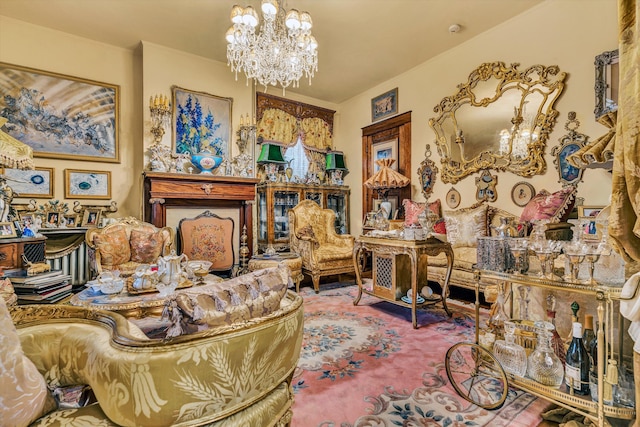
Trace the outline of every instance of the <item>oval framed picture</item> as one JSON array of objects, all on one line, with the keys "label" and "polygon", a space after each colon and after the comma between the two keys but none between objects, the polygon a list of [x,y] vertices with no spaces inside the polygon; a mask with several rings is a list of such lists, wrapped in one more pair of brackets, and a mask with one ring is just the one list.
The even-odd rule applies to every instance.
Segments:
[{"label": "oval framed picture", "polygon": [[534,197],[535,193],[535,188],[529,182],[522,181],[515,184],[511,192],[511,196],[513,203],[520,207],[526,206],[529,201]]},{"label": "oval framed picture", "polygon": [[446,202],[448,207],[452,209],[454,209],[458,207],[460,203],[461,199],[461,197],[460,193],[456,189],[452,187],[448,192],[446,196]]}]

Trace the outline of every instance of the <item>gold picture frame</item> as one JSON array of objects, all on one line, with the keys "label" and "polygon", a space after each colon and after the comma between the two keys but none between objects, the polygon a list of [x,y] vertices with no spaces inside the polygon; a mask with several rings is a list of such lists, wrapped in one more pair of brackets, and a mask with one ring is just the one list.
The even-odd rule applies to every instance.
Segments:
[{"label": "gold picture frame", "polygon": [[106,200],[111,199],[111,171],[102,171],[73,169],[64,169],[65,183],[65,187],[64,191],[66,199],[102,199]]},{"label": "gold picture frame", "polygon": [[578,219],[582,221],[588,221],[584,227],[583,232],[583,239],[591,241],[599,241],[602,237],[602,230],[603,224],[597,223],[597,218],[600,213],[606,206],[602,206],[587,205],[585,206],[578,206]]},{"label": "gold picture frame", "polygon": [[0,222],[0,239],[15,238],[17,237],[17,235],[15,227],[13,223],[11,222]]},{"label": "gold picture frame", "polygon": [[0,173],[11,181],[11,187],[14,192],[16,198],[53,198],[54,194],[55,182],[54,168],[44,167],[36,167],[31,170],[25,170],[4,168],[0,168]]},{"label": "gold picture frame", "polygon": [[79,220],[79,214],[66,214],[62,216],[65,222],[65,226],[68,228],[75,228],[79,226],[78,224]]},{"label": "gold picture frame", "polygon": [[99,223],[101,215],[102,210],[98,208],[88,208],[84,210],[83,217],[81,225],[83,227],[97,227]]}]

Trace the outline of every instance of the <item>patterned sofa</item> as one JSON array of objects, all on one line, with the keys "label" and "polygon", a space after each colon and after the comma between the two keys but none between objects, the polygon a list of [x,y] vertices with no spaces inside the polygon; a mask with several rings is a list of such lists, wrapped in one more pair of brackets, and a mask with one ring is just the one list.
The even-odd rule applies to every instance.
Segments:
[{"label": "patterned sofa", "polygon": [[[284,277],[281,267],[254,272],[228,281],[230,287],[253,288],[259,292],[252,297],[254,309],[262,295],[278,293],[282,296],[275,308],[269,311],[262,303],[263,315],[211,326],[171,338],[150,339],[124,317],[111,312],[64,305],[27,305],[7,308],[0,300],[0,341],[3,347],[0,363],[8,369],[0,373],[3,389],[0,393],[0,425],[63,426],[74,425],[119,426],[285,426],[290,424],[293,398],[290,381],[299,358],[303,329],[302,297],[287,289],[291,278],[278,281],[277,277]],[[79,385],[89,384],[98,403],[71,409],[57,409],[47,388]],[[240,292],[230,291],[236,301]]]},{"label": "patterned sofa", "polygon": [[103,228],[91,228],[86,232],[85,240],[91,252],[92,257],[92,268],[95,274],[99,274],[104,270],[119,270],[122,276],[129,276],[133,274],[138,266],[142,264],[149,264],[157,262],[158,257],[169,255],[174,246],[174,230],[169,227],[163,227],[159,229],[152,224],[141,221],[133,217],[125,217]]}]

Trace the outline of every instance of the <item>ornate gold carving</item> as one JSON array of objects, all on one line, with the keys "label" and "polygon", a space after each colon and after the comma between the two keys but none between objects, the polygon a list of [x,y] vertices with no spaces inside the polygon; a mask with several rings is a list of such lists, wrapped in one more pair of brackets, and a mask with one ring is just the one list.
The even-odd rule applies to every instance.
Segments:
[{"label": "ornate gold carving", "polygon": [[[566,73],[560,72],[557,66],[534,65],[520,72],[517,63],[507,66],[502,62],[483,63],[470,74],[467,83],[458,85],[458,91],[452,96],[446,97],[433,109],[437,116],[428,121],[436,135],[436,143],[442,166],[442,182],[454,183],[471,174],[484,169],[507,171],[527,177],[543,173],[546,167],[544,156],[546,141],[555,123],[558,112],[552,108],[563,90]],[[536,135],[520,150],[516,149],[518,137],[530,130]],[[501,144],[501,131],[503,136]]]}]

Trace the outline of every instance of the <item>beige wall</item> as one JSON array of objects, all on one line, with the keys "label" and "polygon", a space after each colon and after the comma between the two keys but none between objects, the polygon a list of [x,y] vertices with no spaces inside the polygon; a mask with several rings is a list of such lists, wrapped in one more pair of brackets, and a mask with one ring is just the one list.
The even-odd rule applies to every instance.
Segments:
[{"label": "beige wall", "polygon": [[[581,124],[578,130],[594,139],[605,133],[606,129],[594,120],[594,56],[617,47],[617,11],[615,2],[598,0],[563,0],[547,2],[409,71],[371,89],[341,104],[336,139],[340,149],[344,150],[351,173],[346,178],[346,183],[352,187],[351,214],[352,233],[359,233],[363,215],[361,203],[362,173],[358,166],[361,158],[361,128],[370,124],[370,99],[398,86],[399,113],[412,111],[412,199],[420,201],[425,200],[419,188],[417,171],[424,156],[426,144],[431,144],[432,158],[439,166],[440,161],[434,142],[435,136],[428,124],[429,118],[434,117],[433,109],[443,97],[453,95],[458,84],[466,82],[470,72],[483,62],[502,61],[508,64],[518,61],[521,69],[537,64],[557,65],[568,74],[564,93],[555,105],[560,114],[555,127],[547,142],[547,171],[544,175],[526,179],[510,173],[498,173],[498,198],[495,204],[515,213],[522,211],[511,202],[511,189],[516,182],[527,180],[538,190],[543,189],[554,191],[560,188],[557,171],[550,154],[552,147],[558,145],[559,138],[567,132],[564,128],[569,111],[575,111]],[[584,180],[578,187],[579,196],[585,198],[585,204],[608,205],[612,175],[602,170],[585,170]],[[468,206],[475,202],[475,174],[453,185],[462,195],[460,207]],[[430,200],[443,199],[452,185],[442,183],[439,174]]]},{"label": "beige wall", "polygon": [[[560,115],[547,144],[547,173],[528,179],[508,173],[498,173],[498,205],[516,213],[520,211],[511,201],[510,192],[514,182],[528,180],[538,190],[544,188],[551,191],[560,187],[550,151],[563,134],[568,111],[576,111],[581,131],[593,139],[605,133],[606,129],[594,121],[594,56],[617,47],[617,14],[615,2],[604,0],[564,0],[547,2],[425,63],[338,105],[300,96],[290,89],[284,94],[288,98],[336,110],[334,143],[337,149],[344,150],[350,172],[345,183],[351,187],[351,215],[352,233],[359,234],[362,220],[361,193],[361,128],[370,124],[370,99],[394,87],[399,87],[399,112],[412,111],[412,196],[414,200],[424,200],[418,185],[417,169],[424,158],[425,145],[430,143],[434,162],[439,163],[433,132],[428,125],[428,119],[433,116],[433,107],[444,97],[454,93],[456,85],[465,81],[472,70],[482,63],[492,61],[519,62],[522,69],[535,64],[556,65],[569,74],[564,93],[556,105]],[[121,85],[120,142],[121,164],[68,161],[35,158],[37,166],[54,166],[56,179],[55,199],[63,199],[63,169],[68,168],[107,170],[113,171],[113,198],[120,207],[118,215],[141,216],[141,173],[148,160],[145,153],[152,140],[148,107],[149,97],[158,94],[170,95],[172,85],[234,99],[232,115],[235,130],[241,114],[253,113],[253,90],[240,75],[237,82],[227,65],[144,41],[135,52],[118,48],[0,16],[0,61]],[[578,192],[586,204],[603,205],[608,203],[611,179],[609,173],[601,170],[587,170]],[[462,195],[461,208],[475,202],[474,174],[454,185]],[[432,198],[443,198],[452,184],[443,184],[438,174]],[[167,129],[162,143],[171,145],[171,130]],[[269,89],[269,93],[283,97],[282,90]],[[232,140],[231,145],[234,155],[238,149]]]},{"label": "beige wall", "polygon": [[[117,215],[138,215],[139,210],[141,189],[139,182],[139,177],[142,170],[140,164],[136,159],[141,147],[141,128],[142,116],[139,108],[135,108],[136,91],[139,86],[140,72],[140,65],[134,52],[37,26],[0,16],[0,61],[4,62],[116,85],[120,85],[120,110],[119,131],[120,163],[111,163],[35,158],[36,166],[54,167],[55,178],[54,199],[64,200],[64,168],[112,172],[112,195],[119,208]],[[94,200],[84,200],[83,204],[107,205],[106,201]],[[17,199],[17,203],[28,202],[24,199]]]}]

